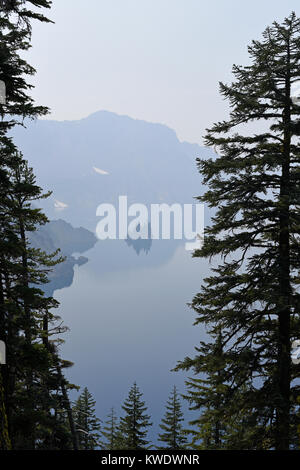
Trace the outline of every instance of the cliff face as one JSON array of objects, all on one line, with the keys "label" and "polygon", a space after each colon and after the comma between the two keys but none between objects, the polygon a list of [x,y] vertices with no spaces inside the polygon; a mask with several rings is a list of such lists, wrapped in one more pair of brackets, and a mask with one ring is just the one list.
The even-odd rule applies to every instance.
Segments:
[{"label": "cliff face", "polygon": [[49,254],[54,252],[60,248],[60,255],[65,257],[65,261],[55,266],[48,276],[50,282],[43,286],[46,295],[52,296],[55,290],[61,289],[72,285],[74,274],[74,268],[76,265],[81,266],[87,262],[88,258],[81,256],[77,258],[73,255],[79,253],[84,253],[93,247],[97,240],[94,234],[88,230],[81,227],[76,229],[70,224],[61,219],[51,221],[46,225],[41,227],[38,231],[27,234],[32,247],[39,248]]},{"label": "cliff face", "polygon": [[26,130],[19,126],[12,131],[14,140],[35,171],[38,183],[43,189],[52,191],[52,196],[40,202],[50,220],[61,217],[75,227],[82,226],[94,231],[99,219],[96,215],[97,206],[102,203],[111,203],[117,206],[119,195],[127,195],[129,204],[139,202],[147,205],[153,203],[195,203],[193,197],[201,194],[202,188],[195,161],[196,157],[207,158],[213,155],[211,150],[194,144],[180,142],[173,130],[163,125],[150,123],[103,111],[100,111],[88,117],[77,121],[54,121],[40,120],[32,122],[25,122]]}]

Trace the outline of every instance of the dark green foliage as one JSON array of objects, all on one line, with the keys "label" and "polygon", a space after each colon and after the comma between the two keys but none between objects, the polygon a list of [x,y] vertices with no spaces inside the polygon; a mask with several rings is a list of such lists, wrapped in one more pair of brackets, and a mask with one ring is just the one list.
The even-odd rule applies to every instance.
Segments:
[{"label": "dark green foliage", "polygon": [[[234,447],[238,428],[247,428],[242,444],[244,448],[255,449],[265,448],[288,449],[297,445],[297,400],[299,389],[294,380],[299,374],[299,367],[290,363],[290,341],[299,337],[300,326],[299,319],[299,238],[300,216],[299,212],[300,194],[299,126],[300,106],[291,99],[292,84],[300,79],[300,23],[294,12],[281,24],[275,23],[265,30],[262,41],[253,41],[248,50],[252,63],[245,67],[234,65],[233,70],[235,81],[230,85],[220,84],[221,95],[229,101],[231,108],[229,120],[215,124],[207,133],[205,141],[217,151],[216,159],[198,160],[199,170],[208,189],[199,200],[217,209],[211,226],[207,228],[203,248],[194,252],[196,257],[218,257],[211,274],[205,281],[201,291],[193,300],[192,306],[197,313],[196,324],[205,324],[209,333],[214,337],[222,330],[223,392],[219,393],[222,406],[226,403],[227,409],[222,408],[223,424],[226,417],[237,416],[240,409],[239,421],[226,423],[227,440]],[[179,367],[199,373],[210,374],[214,369],[215,345],[207,344],[207,351],[199,350],[200,354],[184,360]],[[190,391],[189,400],[196,405],[203,392]],[[255,132],[250,131],[254,122]],[[208,405],[214,400],[212,395]]]},{"label": "dark green foliage", "polygon": [[107,421],[105,423],[101,432],[101,434],[104,439],[102,442],[102,448],[108,450],[117,450],[122,449],[122,436],[119,428],[118,419],[115,413],[114,408],[111,408],[110,412],[107,417]]},{"label": "dark green foliage", "polygon": [[6,410],[4,393],[4,389],[2,381],[2,375],[0,370],[0,450],[11,450],[11,443],[8,430],[8,423]]},{"label": "dark green foliage", "polygon": [[187,369],[196,368],[198,377],[190,378],[186,383],[188,391],[183,397],[189,401],[191,409],[197,411],[197,417],[189,423],[192,427],[188,432],[192,437],[191,446],[196,449],[221,449],[223,446],[223,438],[225,431],[225,424],[232,415],[227,416],[228,400],[230,405],[229,387],[225,383],[225,376],[224,372],[225,362],[223,357],[222,342],[222,335],[219,333],[212,343],[201,342],[199,347],[196,348],[197,356],[193,359],[187,359],[179,367]]},{"label": "dark green foliage", "polygon": [[51,2],[44,0],[26,0],[22,1],[14,1],[14,8],[5,8],[0,9],[0,80],[4,81],[6,86],[6,104],[1,106],[4,119],[1,120],[0,131],[5,131],[17,124],[22,124],[25,118],[34,118],[48,113],[48,108],[35,105],[29,93],[33,86],[28,83],[28,77],[35,75],[35,69],[22,58],[20,54],[21,51],[26,51],[31,47],[30,43],[31,37],[31,22],[34,18],[40,21],[48,21],[46,17],[31,10],[29,6],[40,7],[50,7]]},{"label": "dark green foliage", "polygon": [[73,408],[73,413],[76,429],[77,437],[78,435],[79,450],[94,450],[99,447],[100,439],[100,420],[96,417],[95,412],[95,401],[90,393],[86,387],[85,387],[83,391],[77,400],[75,405]]},{"label": "dark green foliage", "polygon": [[166,412],[164,417],[161,422],[160,427],[164,433],[159,434],[159,440],[164,444],[164,448],[176,450],[184,449],[186,447],[187,441],[185,433],[182,428],[183,414],[181,410],[181,405],[179,396],[175,385],[166,405]]},{"label": "dark green foliage", "polygon": [[126,414],[120,419],[120,430],[122,437],[122,448],[128,450],[146,449],[149,445],[149,441],[147,441],[147,428],[153,424],[150,421],[150,416],[146,414],[147,408],[144,401],[142,399],[142,394],[136,384],[135,382],[130,391],[128,397],[124,402],[122,408]]},{"label": "dark green foliage", "polygon": [[[60,323],[52,311],[58,304],[52,297],[45,297],[43,291],[38,287],[47,282],[47,272],[60,258],[54,259],[52,255],[46,255],[38,249],[33,249],[28,242],[27,233],[36,229],[39,224],[45,223],[46,219],[40,210],[32,207],[32,202],[43,197],[41,190],[36,184],[32,171],[20,155],[15,155],[15,162],[8,171],[10,184],[6,196],[8,200],[5,214],[2,212],[1,243],[5,249],[1,250],[0,262],[1,332],[7,347],[7,364],[4,368],[3,377],[5,396],[5,402],[11,439],[14,448],[52,448],[54,436],[53,429],[57,430],[56,415],[50,412],[60,407],[62,380],[58,372],[58,367],[68,367],[71,363],[63,363],[59,360],[55,343],[59,344],[58,335],[66,330]],[[56,341],[50,338],[55,335]]]},{"label": "dark green foliage", "polygon": [[0,406],[6,416],[0,418],[2,443],[8,427],[9,438],[13,449],[49,449],[62,448],[68,440],[63,433],[68,433],[71,441],[72,428],[68,431],[61,417],[60,412],[67,409],[67,390],[73,387],[63,378],[62,369],[72,364],[59,358],[58,347],[60,342],[59,335],[66,330],[52,311],[58,304],[53,298],[44,296],[41,286],[46,283],[49,270],[62,259],[55,254],[47,255],[37,248],[31,247],[28,238],[28,233],[33,232],[48,219],[32,204],[45,196],[36,182],[33,172],[8,136],[8,132],[15,124],[22,124],[25,118],[34,118],[46,113],[48,108],[36,106],[29,94],[31,87],[27,80],[36,71],[21,57],[30,46],[32,19],[47,21],[44,16],[29,7],[49,7],[51,2],[44,0],[20,1],[1,2],[0,17],[0,79],[6,83],[6,104],[0,106],[2,119],[0,125],[0,338],[5,341],[7,349],[7,365],[1,366],[4,401]]}]

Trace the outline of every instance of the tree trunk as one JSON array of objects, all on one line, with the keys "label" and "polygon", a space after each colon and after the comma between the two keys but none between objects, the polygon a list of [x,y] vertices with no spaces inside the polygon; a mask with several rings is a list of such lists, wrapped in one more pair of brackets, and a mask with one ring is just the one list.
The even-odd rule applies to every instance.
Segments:
[{"label": "tree trunk", "polygon": [[8,424],[6,410],[5,406],[4,391],[2,380],[2,374],[0,369],[0,450],[11,450],[11,444],[9,436],[8,428]]},{"label": "tree trunk", "polygon": [[69,423],[72,436],[73,446],[73,450],[79,450],[78,439],[77,433],[75,427],[72,411],[69,399],[65,385],[64,379],[59,361],[57,358],[57,367],[56,365],[59,380],[61,387],[63,397],[64,401],[64,406],[67,412],[68,418]]},{"label": "tree trunk", "polygon": [[278,374],[279,400],[277,410],[277,423],[276,450],[289,450],[290,432],[290,312],[290,246],[289,215],[290,203],[289,199],[290,183],[290,153],[291,137],[290,126],[291,122],[290,99],[291,87],[289,66],[290,68],[290,51],[288,42],[287,63],[287,70],[285,90],[285,106],[283,122],[284,126],[284,137],[283,158],[280,191],[280,224],[279,247],[279,281],[280,303],[280,309],[278,317],[279,340],[278,349]]}]

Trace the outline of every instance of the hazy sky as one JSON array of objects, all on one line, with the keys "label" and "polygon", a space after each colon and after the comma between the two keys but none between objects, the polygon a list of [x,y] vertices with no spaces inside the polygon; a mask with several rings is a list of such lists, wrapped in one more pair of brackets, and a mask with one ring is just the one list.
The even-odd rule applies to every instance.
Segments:
[{"label": "hazy sky", "polygon": [[261,32],[275,19],[280,21],[293,10],[299,14],[299,0],[254,0],[245,3],[239,0],[54,0],[50,17],[55,21],[55,25],[38,25],[34,27],[33,48],[29,54],[29,60],[39,71],[33,82],[36,86],[34,96],[40,104],[48,105],[52,109],[51,119],[79,119],[99,110],[106,110],[128,115],[134,118],[163,123],[174,129],[181,141],[200,142],[206,127],[226,116],[227,106],[218,93],[218,81],[230,81],[232,63],[243,64],[248,62],[247,47],[251,40],[260,38]]}]

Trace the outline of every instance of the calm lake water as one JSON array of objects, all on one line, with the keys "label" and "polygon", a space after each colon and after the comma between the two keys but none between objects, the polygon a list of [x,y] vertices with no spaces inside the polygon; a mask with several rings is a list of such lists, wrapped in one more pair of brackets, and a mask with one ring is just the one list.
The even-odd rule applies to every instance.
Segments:
[{"label": "calm lake water", "polygon": [[[120,406],[127,396],[130,386],[136,381],[144,395],[153,424],[150,434],[154,441],[164,410],[164,406],[173,385],[177,385],[180,392],[184,391],[185,373],[170,372],[177,362],[193,352],[194,347],[205,337],[205,331],[192,325],[196,314],[186,305],[199,290],[203,277],[208,274],[208,264],[206,260],[193,259],[190,252],[185,251],[184,244],[172,241],[153,241],[150,253],[141,252],[138,256],[124,241],[112,241],[98,242],[94,248],[84,254],[90,261],[81,267],[76,266],[73,284],[69,287],[55,292],[55,296],[60,303],[59,313],[70,330],[64,337],[66,341],[62,348],[63,358],[74,361],[74,365],[68,372],[69,380],[82,387],[87,386],[97,402],[97,414],[103,420],[113,405],[117,413],[121,413]],[[187,418],[194,417],[184,404],[184,408]]]}]

